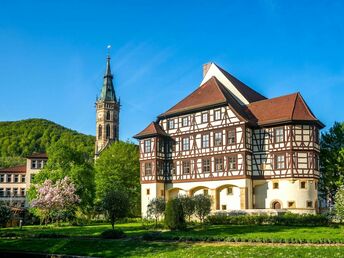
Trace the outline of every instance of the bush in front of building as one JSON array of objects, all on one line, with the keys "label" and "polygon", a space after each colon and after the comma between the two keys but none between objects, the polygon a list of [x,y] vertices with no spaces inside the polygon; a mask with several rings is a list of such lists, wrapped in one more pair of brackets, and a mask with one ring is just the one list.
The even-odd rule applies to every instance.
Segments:
[{"label": "bush in front of building", "polygon": [[211,210],[211,200],[210,196],[206,195],[195,195],[193,198],[195,206],[195,213],[194,211],[195,216],[199,219],[201,223],[203,223],[205,218],[210,214]]},{"label": "bush in front of building", "polygon": [[324,215],[318,214],[294,214],[288,212],[282,215],[246,215],[241,215],[235,216],[224,213],[218,213],[207,217],[206,222],[212,225],[272,225],[295,226],[327,226],[331,224],[330,218]]},{"label": "bush in front of building", "polygon": [[12,215],[11,210],[8,206],[2,205],[0,203],[0,225],[1,227],[5,226],[7,222],[11,219]]},{"label": "bush in front of building", "polygon": [[166,205],[165,218],[165,223],[168,228],[172,230],[182,230],[186,229],[186,225],[185,216],[183,209],[182,202],[181,204],[180,198],[176,198],[168,201]]}]

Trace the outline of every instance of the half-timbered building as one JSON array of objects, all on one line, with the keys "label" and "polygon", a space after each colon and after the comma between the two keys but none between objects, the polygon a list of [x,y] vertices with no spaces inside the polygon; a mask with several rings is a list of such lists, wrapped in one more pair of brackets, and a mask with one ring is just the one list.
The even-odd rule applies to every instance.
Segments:
[{"label": "half-timbered building", "polygon": [[182,194],[187,195],[206,194],[211,196],[213,201],[212,211],[221,211],[259,209],[289,210],[294,212],[313,213],[317,212],[318,202],[317,186],[319,175],[319,130],[324,126],[311,111],[299,93],[268,99],[243,83],[215,64],[211,63],[203,66],[203,80],[197,89],[170,109],[158,116],[156,120],[134,137],[139,140],[140,154],[142,197],[142,216],[146,216],[147,205],[151,199],[158,197],[169,199]]}]

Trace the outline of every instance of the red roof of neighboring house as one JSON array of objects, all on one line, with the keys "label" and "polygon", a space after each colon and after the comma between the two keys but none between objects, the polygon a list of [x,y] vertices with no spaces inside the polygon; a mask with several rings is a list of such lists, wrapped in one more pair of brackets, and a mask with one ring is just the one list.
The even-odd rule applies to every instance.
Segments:
[{"label": "red roof of neighboring house", "polygon": [[164,136],[168,136],[164,130],[161,127],[158,123],[154,122],[152,122],[142,131],[133,137],[138,139],[147,137],[152,136],[160,135]]},{"label": "red roof of neighboring house", "polygon": [[47,159],[48,157],[46,153],[34,153],[32,154],[26,158],[30,158],[28,159],[32,158],[40,158]]},{"label": "red roof of neighboring house", "polygon": [[19,165],[21,166],[17,166],[6,168],[4,168],[0,169],[0,173],[26,173],[26,165]]},{"label": "red roof of neighboring house", "polygon": [[314,115],[309,108],[303,99],[300,93],[296,93],[288,95],[264,100],[251,103],[247,106],[248,110],[254,117],[259,125],[269,124],[281,122],[292,121],[310,121],[317,122],[322,127],[324,126]]}]

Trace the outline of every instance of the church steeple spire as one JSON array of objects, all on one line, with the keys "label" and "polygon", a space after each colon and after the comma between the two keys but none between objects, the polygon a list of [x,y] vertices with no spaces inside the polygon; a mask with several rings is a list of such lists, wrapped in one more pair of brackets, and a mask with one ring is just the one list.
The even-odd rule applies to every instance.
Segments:
[{"label": "church steeple spire", "polygon": [[104,75],[103,84],[100,96],[98,100],[99,101],[113,101],[117,102],[116,96],[113,84],[113,75],[111,74],[110,55],[109,53],[108,53],[106,65],[106,70]]},{"label": "church steeple spire", "polygon": [[[113,76],[111,72],[110,58],[110,54],[108,51],[107,59],[106,64],[106,68],[105,73],[103,77],[103,83],[101,93],[99,97],[96,102],[96,134],[95,153],[96,157],[110,144],[115,141],[119,140],[119,122],[120,104],[119,99],[117,100],[114,88],[113,81]],[[109,47],[108,45],[108,50],[109,52]]]}]

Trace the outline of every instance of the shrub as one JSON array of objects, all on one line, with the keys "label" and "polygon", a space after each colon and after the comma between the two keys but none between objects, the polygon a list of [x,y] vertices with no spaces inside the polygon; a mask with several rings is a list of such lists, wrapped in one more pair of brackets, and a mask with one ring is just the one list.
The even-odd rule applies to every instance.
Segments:
[{"label": "shrub", "polygon": [[179,198],[181,199],[180,200],[183,208],[184,215],[188,217],[188,221],[190,222],[191,220],[191,216],[194,214],[195,210],[195,199],[192,197],[187,196],[183,196]]},{"label": "shrub", "polygon": [[205,218],[205,217],[209,215],[211,210],[211,200],[209,196],[203,195],[197,195],[193,197],[195,204],[195,214],[199,219],[201,222],[202,224]]},{"label": "shrub", "polygon": [[11,210],[8,206],[2,205],[0,203],[0,226],[4,226],[11,218]]},{"label": "shrub", "polygon": [[147,216],[150,217],[154,217],[155,219],[155,227],[157,227],[158,223],[158,218],[164,213],[166,205],[165,200],[162,198],[153,198],[149,203],[147,207]]},{"label": "shrub", "polygon": [[110,230],[106,230],[102,232],[100,236],[102,237],[100,238],[109,239],[117,239],[124,238],[126,237],[125,233],[121,230],[117,230],[109,229]]},{"label": "shrub", "polygon": [[175,199],[170,200],[167,202],[165,214],[165,224],[172,230],[184,230],[186,227],[185,217],[180,199],[179,198],[175,198]]},{"label": "shrub", "polygon": [[245,215],[231,216],[224,213],[218,213],[207,217],[207,223],[214,225],[261,225],[266,224],[273,225],[296,226],[326,226],[330,225],[330,218],[326,216],[322,215],[304,214],[300,214],[286,213],[283,215],[276,216],[270,215]]}]

